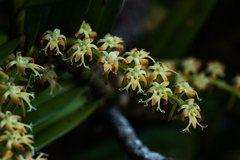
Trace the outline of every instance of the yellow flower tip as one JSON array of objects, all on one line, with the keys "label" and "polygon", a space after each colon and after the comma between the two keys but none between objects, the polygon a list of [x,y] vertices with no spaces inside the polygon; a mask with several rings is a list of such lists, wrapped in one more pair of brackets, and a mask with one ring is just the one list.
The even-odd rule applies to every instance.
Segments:
[{"label": "yellow flower tip", "polygon": [[76,39],[80,34],[84,34],[85,36],[85,38],[92,39],[94,39],[97,35],[98,34],[94,31],[92,31],[92,29],[90,25],[84,21],[83,22],[80,27],[80,28],[76,34],[75,35]]},{"label": "yellow flower tip", "polygon": [[115,36],[111,36],[108,32],[103,39],[98,40],[97,44],[99,43],[103,43],[101,47],[98,48],[98,53],[100,53],[108,48],[108,47],[112,49],[113,48],[118,48],[119,50],[119,52],[123,52],[124,48],[122,44],[118,44],[123,42],[122,38]]},{"label": "yellow flower tip", "polygon": [[47,40],[48,42],[44,49],[42,49],[46,54],[47,52],[48,47],[51,51],[54,49],[56,49],[57,53],[55,54],[58,55],[60,54],[62,57],[63,55],[60,50],[59,47],[59,45],[62,45],[62,51],[66,50],[65,49],[65,46],[67,43],[66,37],[64,35],[60,34],[60,30],[56,28],[53,32],[49,30],[45,32],[42,36],[43,37],[41,41],[41,45],[43,45],[44,40]]},{"label": "yellow flower tip", "polygon": [[[120,60],[124,60],[124,58],[122,57],[117,56],[119,55],[119,52],[117,51],[111,52],[109,53],[105,51],[102,51],[104,55],[97,60],[97,65],[98,67],[100,62],[103,63],[104,73],[106,73],[110,71],[113,71],[111,72],[116,73],[118,71],[119,65],[118,61]],[[114,67],[114,71],[113,69]]]}]

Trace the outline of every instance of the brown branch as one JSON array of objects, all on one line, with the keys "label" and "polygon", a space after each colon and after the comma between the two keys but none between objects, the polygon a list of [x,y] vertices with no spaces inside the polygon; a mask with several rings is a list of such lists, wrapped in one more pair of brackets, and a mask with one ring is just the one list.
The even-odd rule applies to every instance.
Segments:
[{"label": "brown branch", "polygon": [[116,107],[113,107],[109,109],[107,113],[113,126],[117,132],[118,136],[118,138],[121,144],[125,151],[128,155],[129,159],[134,160],[173,160],[173,158],[168,158],[156,152],[153,152],[148,149],[146,145],[145,147],[140,140],[138,138],[134,130],[128,121],[121,113]]}]

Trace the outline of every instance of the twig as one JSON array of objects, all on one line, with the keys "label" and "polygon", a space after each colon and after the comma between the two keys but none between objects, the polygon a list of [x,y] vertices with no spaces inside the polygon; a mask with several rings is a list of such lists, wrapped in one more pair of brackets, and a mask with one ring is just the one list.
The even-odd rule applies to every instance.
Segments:
[{"label": "twig", "polygon": [[113,107],[109,109],[107,113],[113,126],[117,132],[118,136],[118,138],[122,146],[128,155],[129,159],[134,160],[173,160],[173,158],[168,158],[156,152],[153,152],[148,149],[146,145],[145,147],[140,140],[138,138],[134,130],[128,121],[121,113],[116,107]]}]

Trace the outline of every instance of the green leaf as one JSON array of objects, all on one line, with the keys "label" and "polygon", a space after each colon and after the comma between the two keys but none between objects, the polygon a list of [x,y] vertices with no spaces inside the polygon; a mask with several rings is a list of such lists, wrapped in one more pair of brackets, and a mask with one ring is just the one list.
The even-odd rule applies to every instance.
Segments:
[{"label": "green leaf", "polygon": [[56,4],[52,6],[49,14],[48,23],[48,28],[49,30],[53,30],[56,28],[60,29],[61,30],[61,34],[63,34],[68,37],[74,37],[75,34],[79,29],[88,10],[91,0],[83,0],[85,1],[77,0],[68,0],[68,2],[63,2]]},{"label": "green leaf", "polygon": [[63,1],[64,0],[25,0],[25,2],[24,7],[35,6],[46,5],[50,5],[55,3],[59,3]]},{"label": "green leaf", "polygon": [[85,103],[87,99],[88,98],[84,96],[82,96],[80,97],[74,101],[69,105],[57,114],[54,116],[50,118],[42,123],[38,125],[33,128],[34,134],[37,134],[39,132],[44,130],[44,129],[52,124],[57,122],[63,118],[73,113],[74,112],[75,112],[81,108]]},{"label": "green leaf", "polygon": [[33,7],[29,7],[26,9],[25,18],[25,27],[27,42],[27,51],[31,48],[34,43],[37,36],[37,35],[39,28],[41,20],[42,10],[43,12],[43,7],[35,6]]},{"label": "green leaf", "polygon": [[192,41],[194,37],[197,33],[205,21],[213,6],[216,0],[207,0],[195,1],[194,3],[190,0],[179,0],[181,1],[176,1],[175,6],[171,8],[167,15],[165,20],[161,23],[156,28],[144,41],[142,47],[150,50],[153,57],[154,57],[163,58],[179,58],[185,51]]},{"label": "green leaf", "polygon": [[88,13],[86,16],[86,22],[90,24],[92,26],[93,30],[96,30],[98,35],[98,39],[101,38],[103,38],[107,33],[111,32],[121,8],[123,0],[92,0]]},{"label": "green leaf", "polygon": [[8,36],[7,27],[0,27],[0,45],[1,45],[7,41],[8,40]]},{"label": "green leaf", "polygon": [[16,38],[12,40],[6,42],[0,46],[0,54],[1,52],[0,57],[0,66],[3,62],[8,56],[9,55],[12,53],[17,46],[19,42],[20,38],[19,36],[18,38]]},{"label": "green leaf", "polygon": [[38,150],[42,148],[53,141],[62,136],[74,128],[81,122],[86,119],[89,115],[95,111],[99,104],[100,103],[102,102],[104,98],[102,98],[86,106],[83,110],[77,111],[67,116],[48,127],[43,129],[41,133],[40,131],[35,137],[35,141],[34,146],[37,147]]},{"label": "green leaf", "polygon": [[[36,101],[33,101],[32,105],[37,108],[37,111],[33,111],[28,113],[26,117],[26,118],[23,119],[23,122],[28,124],[33,123],[33,126],[35,126],[41,123],[55,115],[70,104],[75,100],[87,90],[87,87],[77,87],[79,88],[75,88],[68,91],[66,91],[61,94],[57,96],[51,97],[52,96],[48,94],[43,98],[39,96],[36,97]],[[39,105],[35,105],[36,102]],[[48,100],[49,96],[51,98]]]}]

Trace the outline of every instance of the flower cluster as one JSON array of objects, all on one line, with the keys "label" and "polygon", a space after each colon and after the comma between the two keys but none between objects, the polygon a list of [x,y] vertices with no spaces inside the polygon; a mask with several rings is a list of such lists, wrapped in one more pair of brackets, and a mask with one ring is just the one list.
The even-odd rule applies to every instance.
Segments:
[{"label": "flower cluster", "polygon": [[[0,136],[1,148],[0,146],[1,155],[0,159],[4,160],[13,159],[23,159],[21,154],[17,155],[14,154],[16,150],[20,151],[31,150],[28,154],[28,159],[32,160],[32,156],[34,153],[34,147],[32,146],[33,142],[33,136],[26,131],[28,130],[32,130],[32,125],[26,124],[21,122],[22,117],[18,115],[13,115],[11,111],[10,111],[13,104],[20,105],[23,112],[23,116],[25,116],[25,107],[24,103],[27,103],[29,107],[28,112],[32,111],[37,109],[30,104],[31,100],[29,98],[34,99],[34,92],[27,92],[25,86],[21,85],[18,85],[18,82],[25,79],[21,75],[27,76],[31,78],[31,76],[27,74],[26,69],[29,68],[34,74],[34,76],[39,78],[41,77],[40,70],[46,71],[46,68],[34,63],[34,59],[31,57],[22,57],[21,51],[17,51],[16,55],[13,53],[9,55],[5,61],[4,65],[0,69],[0,75],[3,79],[0,80],[0,94],[1,98],[0,107],[0,130],[1,134]],[[41,160],[40,159],[42,155],[41,154],[37,159]]]}]

